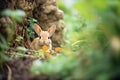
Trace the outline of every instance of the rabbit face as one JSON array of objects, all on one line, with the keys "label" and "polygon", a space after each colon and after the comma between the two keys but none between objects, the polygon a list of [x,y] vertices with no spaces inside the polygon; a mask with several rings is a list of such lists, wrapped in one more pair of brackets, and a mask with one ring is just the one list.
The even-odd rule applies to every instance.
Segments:
[{"label": "rabbit face", "polygon": [[49,35],[48,31],[42,31],[39,35],[39,41],[41,45],[47,45],[51,44],[50,33]]}]

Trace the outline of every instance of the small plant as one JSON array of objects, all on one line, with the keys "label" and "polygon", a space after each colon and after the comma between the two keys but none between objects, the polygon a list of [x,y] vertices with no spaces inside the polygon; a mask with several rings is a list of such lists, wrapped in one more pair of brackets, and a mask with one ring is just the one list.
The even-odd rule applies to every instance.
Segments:
[{"label": "small plant", "polygon": [[4,54],[2,53],[9,48],[7,43],[3,36],[0,34],[0,64],[5,61],[9,60],[9,58]]},{"label": "small plant", "polygon": [[16,49],[16,51],[12,51],[11,54],[11,56],[9,57],[13,58],[17,58],[25,56],[25,54],[28,50],[24,47],[22,46],[18,46]]},{"label": "small plant", "polygon": [[22,36],[18,36],[15,40],[19,45],[23,39],[23,37]]},{"label": "small plant", "polygon": [[34,23],[38,21],[37,20],[33,18],[29,18],[28,21],[28,23],[29,25],[25,27],[28,33],[28,39],[32,38],[33,40],[34,36],[35,33],[33,32],[34,28]]},{"label": "small plant", "polygon": [[43,45],[42,48],[37,51],[32,50],[34,51],[32,51],[32,55],[36,57],[36,58],[43,59],[48,58],[48,60],[51,56],[52,58],[52,55],[62,52],[62,48],[58,47],[54,48],[53,50],[49,50],[48,46],[47,45]]}]

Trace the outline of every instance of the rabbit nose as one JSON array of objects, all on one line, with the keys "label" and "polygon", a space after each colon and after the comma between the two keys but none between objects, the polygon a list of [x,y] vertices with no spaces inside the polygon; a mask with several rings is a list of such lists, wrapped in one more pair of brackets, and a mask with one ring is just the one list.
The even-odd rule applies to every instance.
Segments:
[{"label": "rabbit nose", "polygon": [[43,39],[43,43],[46,43],[46,39]]},{"label": "rabbit nose", "polygon": [[43,41],[43,44],[47,45],[47,42],[45,41]]}]

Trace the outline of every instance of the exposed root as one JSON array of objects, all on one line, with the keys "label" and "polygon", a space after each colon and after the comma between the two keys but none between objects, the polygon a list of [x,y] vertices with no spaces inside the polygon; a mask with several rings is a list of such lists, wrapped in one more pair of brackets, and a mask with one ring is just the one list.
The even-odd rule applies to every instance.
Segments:
[{"label": "exposed root", "polygon": [[8,69],[8,75],[7,80],[12,80],[12,76],[11,78],[12,74],[12,71],[10,67],[6,64],[6,65]]}]

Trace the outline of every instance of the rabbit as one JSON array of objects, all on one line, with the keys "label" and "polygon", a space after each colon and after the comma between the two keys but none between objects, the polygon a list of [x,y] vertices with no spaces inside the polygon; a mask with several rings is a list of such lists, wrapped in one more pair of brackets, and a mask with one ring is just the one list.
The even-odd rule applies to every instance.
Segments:
[{"label": "rabbit", "polygon": [[52,36],[56,29],[56,25],[52,25],[47,31],[43,31],[39,25],[35,23],[34,26],[34,31],[37,33],[38,37],[37,37],[31,42],[30,46],[32,50],[36,50],[36,51],[40,50],[43,45],[44,45],[48,46],[48,50],[52,50],[52,42],[50,38]]}]

